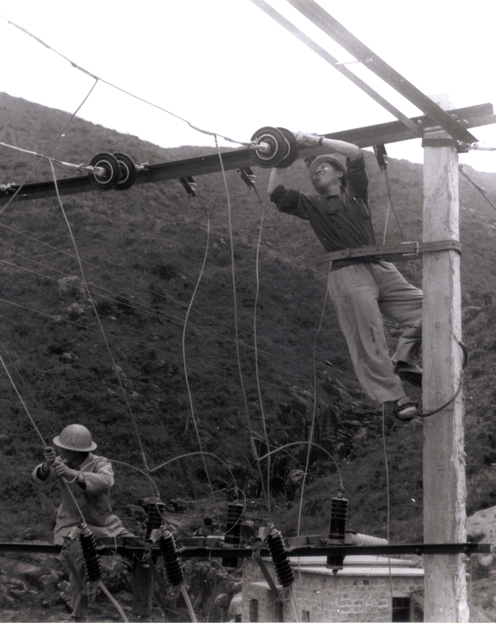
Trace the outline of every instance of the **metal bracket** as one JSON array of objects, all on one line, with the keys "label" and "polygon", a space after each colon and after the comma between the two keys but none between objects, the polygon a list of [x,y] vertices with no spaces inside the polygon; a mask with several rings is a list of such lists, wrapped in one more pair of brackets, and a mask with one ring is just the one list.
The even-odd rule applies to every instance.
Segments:
[{"label": "metal bracket", "polygon": [[455,139],[449,138],[424,138],[422,141],[422,147],[458,147],[458,143]]},{"label": "metal bracket", "polygon": [[237,170],[240,175],[242,180],[246,183],[249,188],[253,188],[255,185],[255,175],[251,169],[250,167],[245,167]]},{"label": "metal bracket", "polygon": [[179,178],[179,180],[188,194],[192,197],[196,197],[196,183],[193,178],[194,177],[188,176],[187,177],[183,177]]},{"label": "metal bracket", "polygon": [[263,560],[259,551],[255,551],[253,554],[253,557],[259,566],[262,573],[269,586],[271,592],[277,601],[279,598],[280,600],[281,592],[277,587],[269,572],[268,568]]},{"label": "metal bracket", "polygon": [[392,245],[367,246],[356,248],[350,248],[328,253],[316,259],[314,264],[324,264],[333,261],[349,259],[381,259],[394,262],[410,260],[419,258],[425,253],[433,253],[443,251],[454,251],[462,254],[461,242],[453,240],[440,241],[421,243],[415,241]]}]

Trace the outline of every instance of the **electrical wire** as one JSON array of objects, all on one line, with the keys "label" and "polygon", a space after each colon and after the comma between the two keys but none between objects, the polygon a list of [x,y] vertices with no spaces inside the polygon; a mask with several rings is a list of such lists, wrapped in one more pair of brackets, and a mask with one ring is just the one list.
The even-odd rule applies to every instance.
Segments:
[{"label": "electrical wire", "polygon": [[242,145],[251,146],[252,142],[246,143],[247,142],[238,141],[218,133],[206,130],[194,125],[189,121],[182,117],[158,105],[136,95],[96,75],[77,64],[26,29],[13,22],[0,14],[0,18],[4,19],[8,24],[16,28],[59,56],[71,64],[76,69],[89,76],[95,80],[95,85],[99,82],[103,83],[135,99],[153,107],[166,113],[185,123],[193,129],[201,133],[215,137],[220,137],[227,141]]},{"label": "electrical wire", "polygon": [[56,136],[45,151],[42,156],[31,170],[30,170],[16,190],[14,194],[10,198],[3,208],[0,209],[0,215],[2,215],[14,200],[28,180],[37,168],[43,158],[45,158],[50,150],[55,144],[68,126],[72,122],[76,115],[90,96],[96,86],[98,80],[97,78],[87,95]]},{"label": "electrical wire", "polygon": [[[192,422],[195,430],[197,440],[200,450],[206,476],[212,496],[215,500],[214,490],[205,458],[203,454],[203,446],[200,435],[198,424],[195,415],[195,410],[189,381],[188,368],[186,358],[186,334],[189,317],[196,295],[202,279],[208,255],[210,238],[210,219],[209,212],[202,203],[202,206],[206,212],[207,226],[207,237],[202,265],[188,307],[183,327],[182,338],[182,348],[184,375],[189,402]],[[185,426],[185,431],[187,431],[188,421]],[[220,525],[220,515],[218,521]]]},{"label": "electrical wire", "polygon": [[227,204],[228,222],[231,256],[231,275],[233,291],[234,317],[235,343],[236,355],[240,385],[246,417],[247,419],[252,453],[256,462],[261,482],[262,491],[268,508],[269,508],[269,503],[263,477],[260,461],[252,433],[251,421],[244,382],[239,344],[238,317],[236,287],[236,280],[235,261],[232,222],[231,205],[229,191],[223,163],[222,155],[219,148],[217,137],[215,137],[215,141],[220,163]]},{"label": "electrical wire", "polygon": [[101,334],[118,381],[119,385],[126,408],[131,418],[145,470],[148,470],[147,461],[138,426],[126,393],[122,381],[119,371],[108,342],[106,334],[95,304],[90,294],[83,266],[80,259],[77,245],[59,193],[56,175],[53,167],[53,163],[50,162],[56,192],[63,218],[67,226],[68,230],[78,262],[82,278],[88,293],[88,298],[90,302],[97,321],[101,331]]},{"label": "electrical wire", "polygon": [[[310,465],[311,446],[313,442],[315,427],[317,403],[317,382],[316,359],[316,347],[318,338],[322,327],[326,305],[328,292],[326,287],[324,299],[318,327],[315,336],[313,346],[313,386],[314,390],[312,418],[309,435],[309,441],[310,443],[307,450],[306,464],[304,470],[304,474],[301,486],[300,501],[299,505],[297,531],[297,535],[300,535],[305,485]],[[329,263],[329,272],[330,272],[332,263]]]},{"label": "electrical wire", "polygon": [[[254,351],[255,373],[257,389],[262,419],[262,423],[267,449],[269,451],[270,447],[263,398],[261,389],[260,380],[258,349],[257,322],[257,314],[260,286],[259,263],[261,242],[262,238],[263,224],[265,212],[265,205],[259,196],[262,206],[256,255],[256,292],[254,304],[253,323],[254,345]],[[269,514],[271,513],[271,489],[270,485],[271,467],[271,460],[269,456],[267,459],[267,506]]]},{"label": "electrical wire", "polygon": [[[136,302],[131,303],[119,301],[115,298],[107,297],[108,300],[118,302],[121,306],[140,311],[145,311],[151,316],[162,318],[178,323],[182,326],[183,320],[168,314],[161,312],[150,306]],[[157,292],[130,280],[81,259],[83,265],[91,267],[101,271],[103,274],[107,274],[126,281],[126,284],[135,286],[155,296],[166,297],[161,293]],[[3,227],[13,231],[25,237],[49,248],[56,252],[67,256],[74,260],[78,260],[75,256],[64,251],[53,247],[39,240],[7,226],[0,224],[0,228]],[[207,319],[211,319],[228,328],[234,327],[228,322],[208,314],[200,310],[195,310],[195,313]],[[190,320],[190,324],[200,331],[231,341],[229,337],[223,335],[209,330],[203,325],[194,324]],[[29,261],[43,266],[68,277],[72,275],[54,268],[21,255],[9,250],[9,253],[16,255]],[[45,279],[56,281],[56,278],[10,263],[12,267],[31,272]],[[279,345],[265,338],[258,338],[258,340],[266,343],[288,352],[293,352],[293,350],[283,345]],[[118,297],[118,293],[101,286],[93,284],[94,288]],[[176,304],[183,307],[187,307],[184,303],[173,299],[167,294],[167,302],[171,301]],[[245,329],[238,330],[252,337],[252,333],[249,330]],[[298,356],[307,359],[310,363],[313,359],[303,354]],[[281,357],[281,361],[286,361],[289,363],[295,363],[290,360],[283,360]],[[90,290],[91,295],[99,294]],[[80,288],[81,292],[85,292],[84,288]],[[101,295],[98,296],[105,298]]]}]

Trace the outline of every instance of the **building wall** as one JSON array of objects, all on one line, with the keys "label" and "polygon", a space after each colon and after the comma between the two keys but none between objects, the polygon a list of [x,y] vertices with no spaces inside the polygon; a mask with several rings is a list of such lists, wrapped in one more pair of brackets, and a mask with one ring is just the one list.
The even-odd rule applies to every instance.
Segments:
[{"label": "building wall", "polygon": [[[347,575],[309,572],[303,569],[295,571],[295,581],[291,589],[293,596],[284,603],[284,622],[307,621],[305,613],[309,615],[309,622],[392,622],[392,597],[409,597],[411,593],[423,590],[423,579],[418,577],[398,576],[392,577],[390,582],[389,576],[353,576]],[[247,560],[243,566],[243,621],[250,621],[250,600],[254,599],[258,600],[258,621],[262,622],[279,621],[274,605],[274,598],[267,585],[258,565],[255,561]],[[276,578],[271,562],[265,562],[273,578]]]}]

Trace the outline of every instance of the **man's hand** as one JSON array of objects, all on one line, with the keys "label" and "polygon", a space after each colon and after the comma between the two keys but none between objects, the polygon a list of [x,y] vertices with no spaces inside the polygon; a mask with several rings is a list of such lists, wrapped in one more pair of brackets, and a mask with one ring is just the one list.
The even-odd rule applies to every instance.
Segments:
[{"label": "man's hand", "polygon": [[317,134],[313,133],[301,132],[294,133],[299,145],[305,147],[313,147],[318,145],[321,138],[321,136]]},{"label": "man's hand", "polygon": [[57,457],[53,464],[53,467],[57,477],[62,477],[69,481],[73,480],[79,475],[79,471],[70,468],[64,463],[63,463],[61,459]]},{"label": "man's hand", "polygon": [[52,464],[57,458],[55,451],[52,447],[46,447],[44,450],[44,462],[42,468],[45,473],[48,473]]}]

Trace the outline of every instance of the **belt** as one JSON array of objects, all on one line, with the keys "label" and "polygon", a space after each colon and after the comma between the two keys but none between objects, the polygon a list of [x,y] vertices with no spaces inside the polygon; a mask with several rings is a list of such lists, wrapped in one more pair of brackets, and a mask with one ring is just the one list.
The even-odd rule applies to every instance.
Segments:
[{"label": "belt", "polygon": [[332,262],[331,271],[348,266],[357,264],[370,263],[377,263],[381,262],[385,260],[383,256],[378,255],[376,256],[370,256],[363,258],[352,258],[339,260],[335,260]]}]

